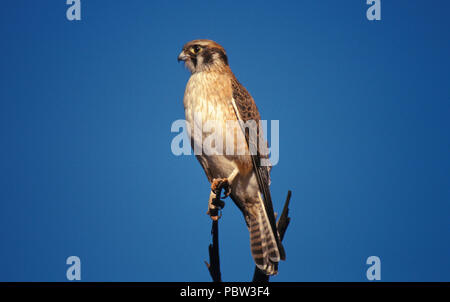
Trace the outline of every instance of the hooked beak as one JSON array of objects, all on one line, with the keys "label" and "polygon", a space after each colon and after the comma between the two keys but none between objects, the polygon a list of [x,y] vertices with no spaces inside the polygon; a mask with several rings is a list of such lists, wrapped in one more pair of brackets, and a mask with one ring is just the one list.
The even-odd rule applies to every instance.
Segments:
[{"label": "hooked beak", "polygon": [[179,55],[178,58],[178,62],[182,61],[186,61],[189,57],[188,54],[187,56],[183,50]]}]

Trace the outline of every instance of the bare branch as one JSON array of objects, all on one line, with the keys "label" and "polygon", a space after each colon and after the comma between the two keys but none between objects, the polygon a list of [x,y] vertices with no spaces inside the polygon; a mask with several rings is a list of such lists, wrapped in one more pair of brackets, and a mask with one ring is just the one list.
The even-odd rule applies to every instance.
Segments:
[{"label": "bare branch", "polygon": [[211,232],[213,239],[213,243],[209,245],[208,249],[209,251],[210,264],[208,264],[205,260],[205,263],[209,271],[212,278],[213,282],[221,282],[220,262],[219,251],[219,239],[218,224],[218,220],[213,220],[212,223],[212,228]]},{"label": "bare branch", "polygon": [[[212,228],[211,232],[212,236],[212,244],[209,245],[208,249],[209,253],[210,263],[204,261],[207,267],[212,278],[213,282],[222,282],[221,277],[220,265],[219,248],[219,240],[218,219],[212,219]],[[290,217],[288,217],[289,211],[289,205],[292,193],[289,189],[283,209],[282,213],[279,218],[277,224],[277,228],[281,241],[283,240],[285,233],[290,222]],[[213,215],[217,217],[219,209],[223,208],[224,202],[220,199],[222,188],[223,187],[219,187],[217,191],[215,191],[216,197],[213,201],[214,205],[218,206],[213,214]],[[269,282],[269,276],[260,271],[255,265],[255,269],[253,278],[253,282]]]},{"label": "bare branch", "polygon": [[210,263],[208,264],[205,260],[205,263],[209,271],[212,278],[213,282],[221,282],[220,262],[219,251],[219,237],[218,220],[220,217],[219,210],[223,208],[225,204],[220,198],[222,192],[223,186],[220,186],[214,191],[215,197],[212,202],[216,207],[216,208],[212,210],[210,208],[210,213],[211,217],[217,217],[214,219],[212,219],[212,227],[211,231],[213,243],[209,245],[208,249],[209,253]]}]

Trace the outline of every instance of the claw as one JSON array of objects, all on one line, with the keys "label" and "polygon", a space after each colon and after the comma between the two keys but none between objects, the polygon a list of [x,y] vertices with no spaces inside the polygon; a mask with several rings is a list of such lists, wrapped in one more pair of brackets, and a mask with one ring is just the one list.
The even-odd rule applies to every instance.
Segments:
[{"label": "claw", "polygon": [[212,203],[214,206],[220,209],[223,209],[225,206],[225,202],[224,202],[218,198],[214,198]]},{"label": "claw", "polygon": [[222,190],[224,190],[224,196],[222,197],[219,196],[219,198],[223,198],[224,199],[231,195],[231,187],[227,178],[216,178],[218,179],[214,179],[211,185],[211,189],[216,196],[219,195]]},{"label": "claw", "polygon": [[222,215],[220,211],[219,212],[219,208],[215,207],[216,208],[212,208],[208,209],[207,214],[208,215],[209,215],[212,220],[217,221],[219,220],[217,219],[220,219]]},{"label": "claw", "polygon": [[230,196],[231,192],[231,187],[228,183],[227,181],[227,185],[224,188],[224,196],[222,198],[224,199]]},{"label": "claw", "polygon": [[[213,180],[211,187],[212,194],[214,197],[210,200],[210,204],[207,213],[211,218],[212,220],[217,221],[221,216],[220,210],[224,209],[225,203],[221,198],[225,199],[227,197],[231,194],[231,187],[227,178],[218,178]],[[224,196],[222,197],[220,196],[222,191],[224,189]]]}]

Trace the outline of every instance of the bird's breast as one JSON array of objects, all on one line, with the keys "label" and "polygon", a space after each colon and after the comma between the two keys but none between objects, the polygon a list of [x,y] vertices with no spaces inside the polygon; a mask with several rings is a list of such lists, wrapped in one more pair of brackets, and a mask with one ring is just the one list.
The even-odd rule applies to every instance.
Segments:
[{"label": "bird's breast", "polygon": [[210,121],[223,121],[236,119],[231,101],[232,97],[232,92],[231,81],[228,74],[224,74],[212,72],[200,72],[192,75],[187,84],[184,99],[184,103],[186,118],[187,122],[193,122],[196,115],[201,116],[203,123]]},{"label": "bird's breast", "polygon": [[[232,101],[232,90],[230,77],[226,74],[210,72],[200,72],[192,75],[187,84],[184,98],[184,102],[186,121],[191,132],[190,133],[191,140],[197,148],[201,146],[202,151],[208,153],[206,149],[212,144],[203,144],[207,141],[213,139],[213,148],[209,154],[215,154],[220,155],[224,154],[226,131],[227,133],[227,125],[229,121],[236,121],[236,115],[233,108]],[[220,141],[222,145],[214,145]]]},{"label": "bird's breast", "polygon": [[230,76],[226,74],[214,73],[210,72],[208,73],[196,73],[192,75],[187,84],[184,99],[186,122],[190,130],[189,134],[194,152],[200,151],[200,156],[204,158],[211,170],[211,174],[216,177],[225,177],[232,172],[236,165],[233,161],[241,162],[244,158],[247,165],[250,159],[236,154],[244,154],[246,150],[245,138],[239,126],[232,102],[232,89]]},{"label": "bird's breast", "polygon": [[[251,158],[248,154],[248,149],[245,137],[237,121],[237,117],[233,105],[233,99],[232,82],[229,74],[206,72],[201,72],[191,75],[186,87],[184,98],[184,103],[186,119],[189,134],[194,152],[200,149],[200,154],[196,153],[201,159],[205,163],[204,167],[213,178],[219,178],[228,177],[236,167],[240,170],[240,176],[235,180],[236,185],[241,183],[241,176],[248,180],[243,182],[247,187],[251,184],[247,178],[251,178],[252,164]],[[197,135],[199,130],[202,135]],[[254,186],[257,182],[252,183]]]}]

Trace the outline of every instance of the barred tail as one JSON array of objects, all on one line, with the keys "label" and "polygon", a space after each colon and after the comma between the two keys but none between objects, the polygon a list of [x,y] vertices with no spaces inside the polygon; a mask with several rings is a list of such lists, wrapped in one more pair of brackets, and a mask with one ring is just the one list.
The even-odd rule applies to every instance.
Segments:
[{"label": "barred tail", "polygon": [[251,253],[258,268],[267,275],[275,275],[278,271],[278,263],[280,260],[280,253],[278,249],[276,240],[271,228],[270,224],[262,204],[258,208],[257,215],[250,217],[249,226],[250,235]]}]

